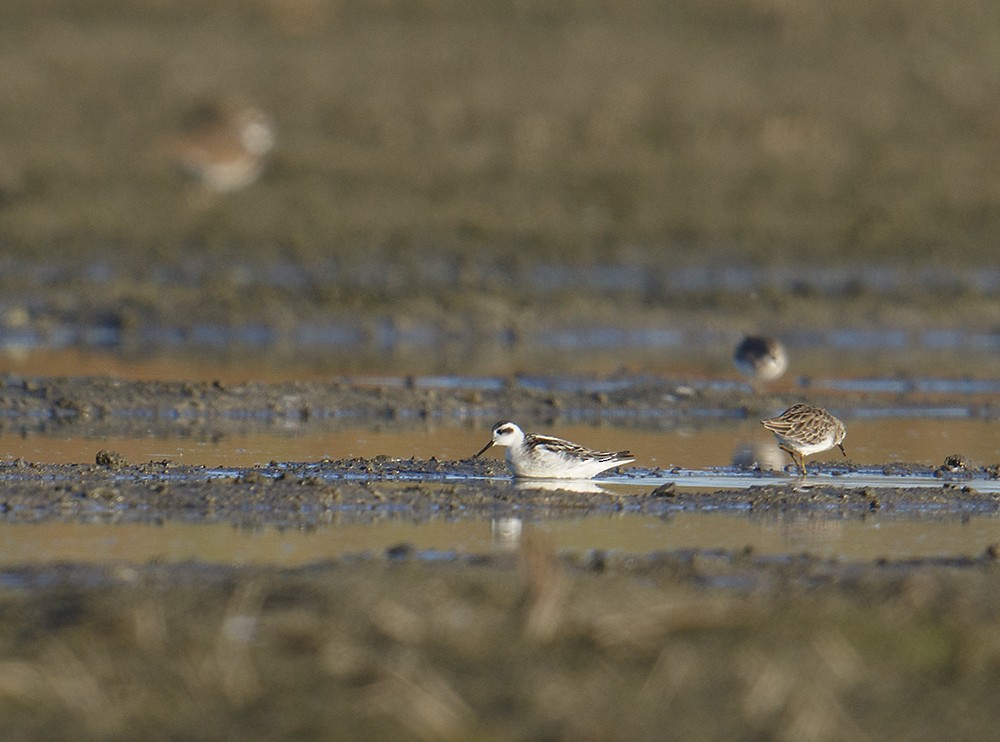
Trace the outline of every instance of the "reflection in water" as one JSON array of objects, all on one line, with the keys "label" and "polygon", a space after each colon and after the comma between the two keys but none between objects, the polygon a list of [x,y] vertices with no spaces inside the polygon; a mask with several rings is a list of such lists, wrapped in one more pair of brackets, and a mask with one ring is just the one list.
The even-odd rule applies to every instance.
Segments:
[{"label": "reflection in water", "polygon": [[616,495],[611,491],[594,480],[570,479],[562,480],[554,479],[514,479],[514,487],[520,491],[557,491],[583,493]]},{"label": "reflection in water", "polygon": [[788,457],[778,446],[777,442],[771,436],[769,440],[746,441],[738,445],[733,454],[732,465],[739,468],[782,471],[788,462]]},{"label": "reflection in water", "polygon": [[810,517],[806,516],[785,518],[780,523],[779,532],[789,548],[794,550],[803,549],[811,552],[836,553],[838,540],[843,536],[845,521],[835,519]]},{"label": "reflection in water", "polygon": [[521,518],[514,517],[495,518],[491,522],[492,545],[494,549],[501,550],[515,550],[520,544],[520,540],[523,528],[523,523]]}]

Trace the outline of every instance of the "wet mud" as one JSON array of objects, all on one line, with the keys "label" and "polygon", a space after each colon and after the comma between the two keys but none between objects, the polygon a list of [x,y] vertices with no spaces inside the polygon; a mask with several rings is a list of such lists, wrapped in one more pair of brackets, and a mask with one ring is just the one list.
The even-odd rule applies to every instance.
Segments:
[{"label": "wet mud", "polygon": [[803,399],[842,411],[863,410],[870,415],[891,409],[895,414],[942,416],[992,420],[1000,418],[1000,402],[987,386],[982,393],[967,394],[958,383],[931,393],[914,384],[872,384],[869,391],[817,386],[804,381],[780,392],[756,395],[742,382],[701,378],[646,375],[579,376],[575,377],[523,375],[500,377],[339,377],[328,382],[238,383],[187,381],[140,382],[107,377],[31,377],[9,374],[0,377],[0,431],[32,433],[77,432],[90,435],[175,434],[197,430],[213,433],[274,429],[325,430],[350,422],[405,427],[437,422],[474,422],[487,428],[499,419],[532,419],[540,422],[585,421],[658,429],[756,418]]},{"label": "wet mud", "polygon": [[[685,489],[682,471],[629,467],[616,474],[635,494],[588,493],[568,485],[545,488],[529,480],[513,482],[504,463],[495,459],[399,459],[384,455],[352,460],[264,461],[254,467],[214,468],[184,466],[170,460],[132,461],[99,445],[102,435],[222,436],[239,431],[272,430],[303,436],[350,423],[418,430],[430,422],[465,424],[478,431],[503,418],[604,421],[618,426],[663,429],[747,419],[794,399],[793,395],[753,396],[740,385],[652,377],[588,378],[537,377],[451,380],[408,378],[362,381],[345,379],[323,383],[250,383],[138,382],[106,378],[24,378],[7,375],[0,384],[0,429],[30,435],[61,433],[94,439],[94,451],[88,461],[59,465],[28,461],[12,449],[0,467],[4,487],[3,516],[16,519],[99,518],[153,521],[164,518],[203,518],[307,525],[334,512],[354,518],[379,517],[384,511],[411,518],[449,513],[467,517],[495,516],[523,508],[542,512],[632,509],[647,513],[670,508],[892,509],[897,508],[993,509],[997,499],[976,491],[977,482],[994,481],[1000,473],[998,464],[973,465],[954,452],[943,452],[937,467],[888,461],[877,465],[810,463],[813,474],[826,474],[818,483],[780,472],[759,470],[752,464],[727,470],[731,474],[758,478],[749,485],[727,490],[724,483],[707,492]],[[927,405],[926,394],[814,393],[810,399],[844,410]],[[994,402],[964,395],[951,399],[940,396],[933,403],[989,420],[1000,410]],[[902,489],[852,487],[851,476],[903,477]],[[907,488],[906,476],[920,484]]]},{"label": "wet mud", "polygon": [[[31,462],[12,448],[0,468],[3,496],[1,517],[12,520],[91,519],[155,522],[162,519],[217,520],[244,523],[306,526],[337,519],[463,517],[628,511],[655,514],[675,509],[792,510],[826,512],[869,510],[993,511],[1000,500],[989,491],[1000,473],[997,463],[970,464],[958,453],[943,450],[938,466],[896,462],[868,465],[810,462],[811,478],[759,468],[752,462],[715,471],[719,483],[711,487],[685,487],[685,470],[632,466],[607,473],[627,490],[605,491],[597,486],[512,479],[502,459],[402,459],[383,454],[360,459],[305,461],[264,461],[249,467],[188,466],[169,459],[135,462],[101,446],[102,436],[216,436],[260,430],[303,436],[351,423],[419,431],[433,421],[470,426],[470,456],[492,421],[511,417],[539,420],[603,421],[622,428],[623,440],[629,427],[672,430],[678,426],[718,425],[751,418],[794,399],[793,395],[754,396],[741,385],[651,377],[523,377],[452,380],[409,378],[333,381],[326,383],[253,383],[139,382],[105,378],[26,378],[7,375],[0,383],[0,428],[25,435],[78,435],[94,442],[89,459],[72,464]],[[830,392],[809,397],[840,409],[892,410],[928,404],[926,394]],[[938,397],[933,403],[989,420],[1000,410],[991,400],[960,395],[953,399]],[[890,476],[895,486],[867,486]],[[739,487],[726,487],[727,477],[742,479]],[[866,487],[851,484],[859,475],[865,477]]]},{"label": "wet mud", "polygon": [[[957,516],[1000,512],[1000,494],[978,492],[977,484],[998,478],[996,469],[970,469],[957,473],[924,466],[902,465],[885,468],[924,481],[911,487],[859,487],[830,485],[828,476],[820,483],[778,472],[757,472],[759,484],[732,489],[686,490],[682,477],[670,482],[672,471],[629,468],[607,481],[618,488],[603,489],[599,483],[512,479],[502,461],[448,461],[378,458],[296,463],[284,462],[245,468],[215,468],[184,466],[165,461],[131,465],[113,452],[100,450],[91,465],[52,465],[15,460],[0,465],[0,519],[10,522],[78,521],[87,522],[158,523],[169,519],[191,522],[224,522],[239,526],[311,527],[335,523],[362,523],[398,519],[414,522],[438,518],[480,520],[505,517],[542,518],[628,513],[656,516],[691,510],[816,513],[829,518],[874,511]],[[845,473],[845,467],[816,466],[813,473]],[[926,479],[936,479],[940,484],[927,487]],[[873,478],[883,471],[869,470]]]}]

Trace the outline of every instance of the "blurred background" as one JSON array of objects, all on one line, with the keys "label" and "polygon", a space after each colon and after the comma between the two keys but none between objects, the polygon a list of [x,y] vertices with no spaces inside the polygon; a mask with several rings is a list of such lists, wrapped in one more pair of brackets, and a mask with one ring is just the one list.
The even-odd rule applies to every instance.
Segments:
[{"label": "blurred background", "polygon": [[[851,348],[855,367],[913,368],[912,359],[882,358],[887,348],[939,365],[1000,349],[1000,272],[994,242],[1000,223],[1000,7],[985,0],[960,0],[945,7],[925,0],[703,0],[598,2],[590,0],[8,0],[0,8],[0,341],[6,370],[67,370],[180,358],[211,364],[256,362],[305,371],[468,371],[660,369],[730,371],[732,346],[744,332],[765,331],[782,337],[801,363],[812,348]],[[838,368],[825,352],[816,367]]]}]

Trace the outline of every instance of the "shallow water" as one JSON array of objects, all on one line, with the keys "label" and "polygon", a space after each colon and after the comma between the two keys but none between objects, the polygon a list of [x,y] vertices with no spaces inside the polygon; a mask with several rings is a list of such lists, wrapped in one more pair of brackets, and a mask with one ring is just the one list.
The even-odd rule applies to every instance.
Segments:
[{"label": "shallow water", "polygon": [[60,562],[113,563],[180,562],[194,560],[208,563],[298,565],[363,553],[375,555],[402,544],[413,547],[421,559],[446,559],[457,553],[486,553],[513,549],[530,529],[544,535],[557,549],[583,553],[591,549],[635,553],[693,548],[739,550],[750,547],[758,554],[809,553],[818,556],[858,560],[951,556],[976,556],[1000,540],[1000,517],[920,518],[883,515],[841,519],[808,516],[755,518],[725,513],[683,512],[660,518],[627,514],[529,522],[508,518],[491,522],[434,520],[420,523],[390,520],[366,524],[334,524],[309,530],[266,528],[247,530],[226,525],[168,522],[162,525],[51,523],[33,525],[0,523],[0,566]]},{"label": "shallow water", "polygon": [[[114,450],[133,463],[167,460],[180,464],[212,466],[250,466],[275,461],[309,461],[385,455],[394,458],[457,460],[472,456],[489,439],[489,424],[456,427],[446,426],[402,429],[357,426],[323,432],[270,430],[265,432],[208,437],[92,437],[0,434],[0,457],[51,463],[91,463],[100,449]],[[773,437],[754,420],[732,420],[705,427],[665,431],[574,424],[549,427],[544,431],[598,449],[629,449],[637,458],[635,466],[696,469],[758,463],[762,468],[786,468],[789,457],[778,449]],[[866,465],[900,462],[939,466],[947,455],[962,454],[970,465],[987,465],[1000,462],[1000,437],[995,434],[995,424],[984,420],[876,416],[845,420],[850,430],[845,444],[851,462]],[[838,450],[816,455],[809,460],[837,462],[842,460]],[[502,451],[492,451],[486,456],[501,457]]]},{"label": "shallow water", "polygon": [[[197,560],[218,563],[300,564],[362,552],[377,554],[403,542],[423,551],[425,558],[447,558],[453,551],[484,552],[513,548],[526,528],[541,531],[560,549],[602,549],[634,553],[683,548],[752,549],[765,555],[803,551],[846,559],[897,558],[978,554],[1000,539],[1000,518],[980,515],[929,517],[929,512],[898,514],[875,513],[863,519],[815,513],[807,517],[771,518],[705,511],[675,513],[666,518],[628,514],[522,523],[518,520],[338,523],[333,513],[329,524],[310,531],[280,529],[240,530],[224,525],[168,523],[160,525],[44,523],[36,525],[0,524],[0,565],[53,561],[130,562]],[[55,435],[0,434],[0,457],[50,463],[90,463],[101,449],[114,450],[133,463],[168,460],[178,464],[224,469],[270,463],[377,457],[457,460],[469,457],[487,441],[492,419],[429,425],[413,419],[406,422],[347,422],[330,431],[305,423],[289,428],[262,426],[258,432],[217,434],[179,431],[177,436],[87,436],[85,421]],[[960,453],[971,467],[1000,463],[1000,442],[993,423],[974,417],[975,400],[988,399],[1000,389],[990,377],[850,376],[823,365],[814,352],[813,379],[783,379],[784,389],[807,395],[809,388],[873,395],[873,404],[839,411],[848,426],[847,449],[850,463],[866,467],[866,471],[813,476],[805,483],[852,487],[941,487],[941,481],[930,477],[885,476],[879,468],[888,461],[939,466],[947,456]],[[694,489],[732,489],[790,481],[780,473],[760,477],[734,466],[783,470],[790,462],[759,424],[759,414],[741,420],[738,409],[715,415],[708,408],[702,423],[668,431],[629,426],[625,418],[593,424],[572,423],[572,410],[560,409],[558,422],[540,427],[525,419],[522,425],[599,449],[630,449],[636,457],[635,467],[675,471],[663,477],[616,475],[611,483],[592,485],[616,495],[645,495],[663,481]],[[137,379],[314,380],[329,377],[324,368],[204,363],[172,359],[137,362],[110,356],[67,350],[49,354],[32,352],[15,364],[19,373],[86,375],[113,374]],[[520,374],[516,383],[527,389],[615,393],[630,377],[590,377],[616,355],[613,348],[582,359],[572,376]],[[501,368],[483,376],[370,374],[359,381],[377,386],[409,385],[437,390],[500,389],[506,382]],[[728,369],[728,357],[714,358],[702,348],[700,357],[657,361],[674,372],[680,366],[708,374],[696,382],[727,392],[743,385]],[[969,484],[980,493],[1000,492],[1000,481],[979,479]],[[836,450],[813,456],[811,461],[842,462]],[[890,346],[890,365],[900,362],[902,351]],[[938,394],[957,396],[960,403],[940,404]],[[798,359],[809,368],[808,344]],[[871,357],[880,353],[878,338],[869,347]],[[845,336],[841,342],[864,345],[856,336]],[[849,363],[863,363],[865,354],[859,352]],[[905,405],[891,401],[908,394]]]},{"label": "shallow water", "polygon": [[[614,328],[567,329],[511,342],[507,337],[455,339],[417,330],[404,337],[365,339],[356,332],[334,327],[300,330],[296,337],[265,337],[255,344],[253,327],[240,332],[207,327],[201,336],[182,334],[187,346],[169,342],[169,329],[141,344],[142,356],[116,350],[116,341],[103,343],[94,338],[67,335],[64,340],[14,335],[0,327],[0,373],[49,376],[110,375],[127,379],[242,382],[322,380],[338,374],[462,374],[497,377],[520,373],[613,374],[625,369],[653,374],[701,376],[742,382],[732,363],[732,352],[740,333],[656,327],[626,331]],[[791,371],[769,388],[791,390],[825,379],[836,386],[840,379],[872,379],[877,392],[919,377],[994,378],[1000,333],[970,333],[948,329],[913,332],[887,329],[878,331],[836,330],[782,335],[792,360]]]}]

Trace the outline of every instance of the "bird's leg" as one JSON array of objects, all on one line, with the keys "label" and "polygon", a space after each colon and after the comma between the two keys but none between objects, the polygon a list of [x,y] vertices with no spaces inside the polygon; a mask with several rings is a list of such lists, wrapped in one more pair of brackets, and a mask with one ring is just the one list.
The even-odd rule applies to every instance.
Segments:
[{"label": "bird's leg", "polygon": [[807,473],[804,454],[800,453],[798,455],[798,459],[797,463],[800,469],[802,476],[805,477]]},{"label": "bird's leg", "polygon": [[779,444],[779,448],[784,451],[789,455],[792,460],[793,464],[797,467],[799,467],[799,462],[793,449],[787,447],[783,444]]}]

